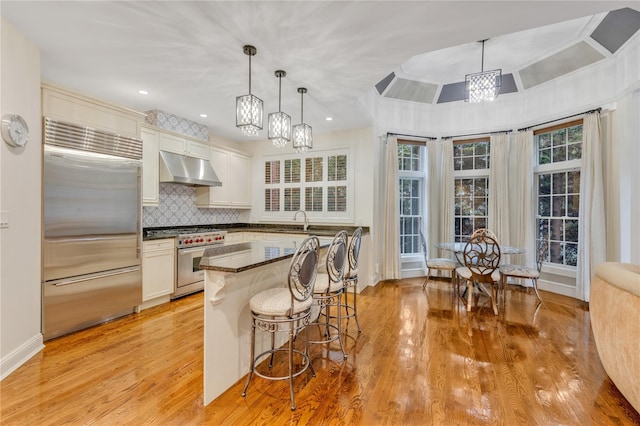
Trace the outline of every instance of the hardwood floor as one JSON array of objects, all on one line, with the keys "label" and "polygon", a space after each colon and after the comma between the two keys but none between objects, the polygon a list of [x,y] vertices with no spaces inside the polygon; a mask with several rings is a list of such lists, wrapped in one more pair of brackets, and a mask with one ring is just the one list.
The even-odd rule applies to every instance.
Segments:
[{"label": "hardwood floor", "polygon": [[254,424],[437,425],[553,425],[640,425],[640,417],[614,386],[602,368],[590,329],[589,314],[582,302],[543,292],[545,303],[536,310],[536,297],[516,287],[509,291],[505,316],[494,317],[489,301],[481,296],[472,312],[467,313],[463,301],[453,296],[448,282],[431,280],[424,292],[421,279],[384,282],[366,289],[358,298],[362,333],[358,335],[354,322],[349,323],[345,343],[349,357],[342,363],[338,346],[312,346],[311,357],[318,376],[302,375],[295,380],[297,411],[290,411],[288,382],[270,382],[254,377],[245,399],[241,397],[244,378],[208,406],[203,407],[203,293],[197,294],[108,323],[47,342],[45,349],[0,383],[0,425],[123,424],[185,425],[190,424],[234,425]]}]

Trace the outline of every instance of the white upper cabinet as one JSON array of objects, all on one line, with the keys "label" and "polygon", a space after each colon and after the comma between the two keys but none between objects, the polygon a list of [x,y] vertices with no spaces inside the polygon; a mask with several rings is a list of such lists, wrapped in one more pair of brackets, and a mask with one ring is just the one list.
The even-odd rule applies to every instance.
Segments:
[{"label": "white upper cabinet", "polygon": [[230,183],[229,187],[231,191],[230,198],[231,205],[235,207],[242,207],[251,208],[251,161],[250,157],[232,152],[229,152],[229,172],[227,178]]},{"label": "white upper cabinet", "polygon": [[143,170],[142,185],[143,205],[148,206],[159,206],[159,132],[145,127],[141,127],[141,137],[143,141]]},{"label": "white upper cabinet", "polygon": [[140,112],[125,108],[94,98],[79,94],[57,86],[43,83],[42,88],[42,112],[43,116],[114,133],[130,137],[138,138],[141,124],[144,120],[145,114]]},{"label": "white upper cabinet", "polygon": [[202,159],[209,160],[209,155],[210,155],[209,151],[210,149],[209,145],[204,144],[193,141],[187,140],[187,151],[186,155],[193,157],[201,158]]},{"label": "white upper cabinet", "polygon": [[163,151],[173,152],[179,154],[186,154],[187,149],[186,138],[166,133],[161,133],[159,137],[159,149]]},{"label": "white upper cabinet", "polygon": [[165,151],[203,159],[209,159],[209,147],[207,144],[201,143],[173,134],[160,132],[159,149]]},{"label": "white upper cabinet", "polygon": [[251,158],[242,154],[216,147],[211,147],[209,160],[223,186],[218,187],[204,188],[200,187],[196,189],[197,198],[196,205],[199,207],[216,208],[251,208]]}]

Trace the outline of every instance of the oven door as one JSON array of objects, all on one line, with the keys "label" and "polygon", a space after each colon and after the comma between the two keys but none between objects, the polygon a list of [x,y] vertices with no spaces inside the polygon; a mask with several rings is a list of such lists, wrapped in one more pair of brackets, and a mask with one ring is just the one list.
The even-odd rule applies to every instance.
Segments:
[{"label": "oven door", "polygon": [[207,246],[201,246],[201,247],[178,249],[177,252],[177,272],[176,293],[180,293],[182,288],[192,285],[196,283],[201,283],[203,289],[204,272],[200,267],[200,261]]}]

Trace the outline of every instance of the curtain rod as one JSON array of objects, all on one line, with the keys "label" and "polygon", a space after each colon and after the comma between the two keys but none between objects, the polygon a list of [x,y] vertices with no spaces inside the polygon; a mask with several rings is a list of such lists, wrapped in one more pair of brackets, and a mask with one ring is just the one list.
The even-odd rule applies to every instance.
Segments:
[{"label": "curtain rod", "polygon": [[575,114],[560,118],[548,121],[534,125],[518,129],[517,132],[529,130],[535,127],[541,126],[543,125],[552,123],[570,118],[580,116],[586,114],[597,112],[601,112],[602,108],[598,108],[584,112]]},{"label": "curtain rod", "polygon": [[513,130],[509,129],[507,130],[496,131],[490,132],[485,132],[469,134],[458,135],[448,136],[443,136],[442,139],[457,138],[471,136],[476,136],[487,135],[503,133],[509,133]]},{"label": "curtain rod", "polygon": [[437,137],[421,136],[418,135],[402,134],[390,132],[387,132],[387,136],[400,136],[418,138],[430,140],[437,140]]}]

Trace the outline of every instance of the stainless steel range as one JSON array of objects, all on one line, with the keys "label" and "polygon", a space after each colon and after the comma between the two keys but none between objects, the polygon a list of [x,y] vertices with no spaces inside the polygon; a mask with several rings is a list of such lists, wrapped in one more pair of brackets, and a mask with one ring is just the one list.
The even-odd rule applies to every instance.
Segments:
[{"label": "stainless steel range", "polygon": [[176,238],[177,258],[175,287],[171,298],[175,298],[204,289],[204,272],[200,267],[200,261],[205,250],[208,246],[223,244],[226,232],[216,229],[199,229],[195,230],[182,231]]},{"label": "stainless steel range", "polygon": [[226,232],[213,228],[193,227],[195,228],[180,228],[172,229],[154,230],[147,232],[147,236],[170,237],[175,237],[176,253],[176,273],[174,281],[174,291],[171,295],[172,299],[196,292],[204,289],[204,272],[200,267],[200,261],[206,248],[215,245],[224,244]]}]

